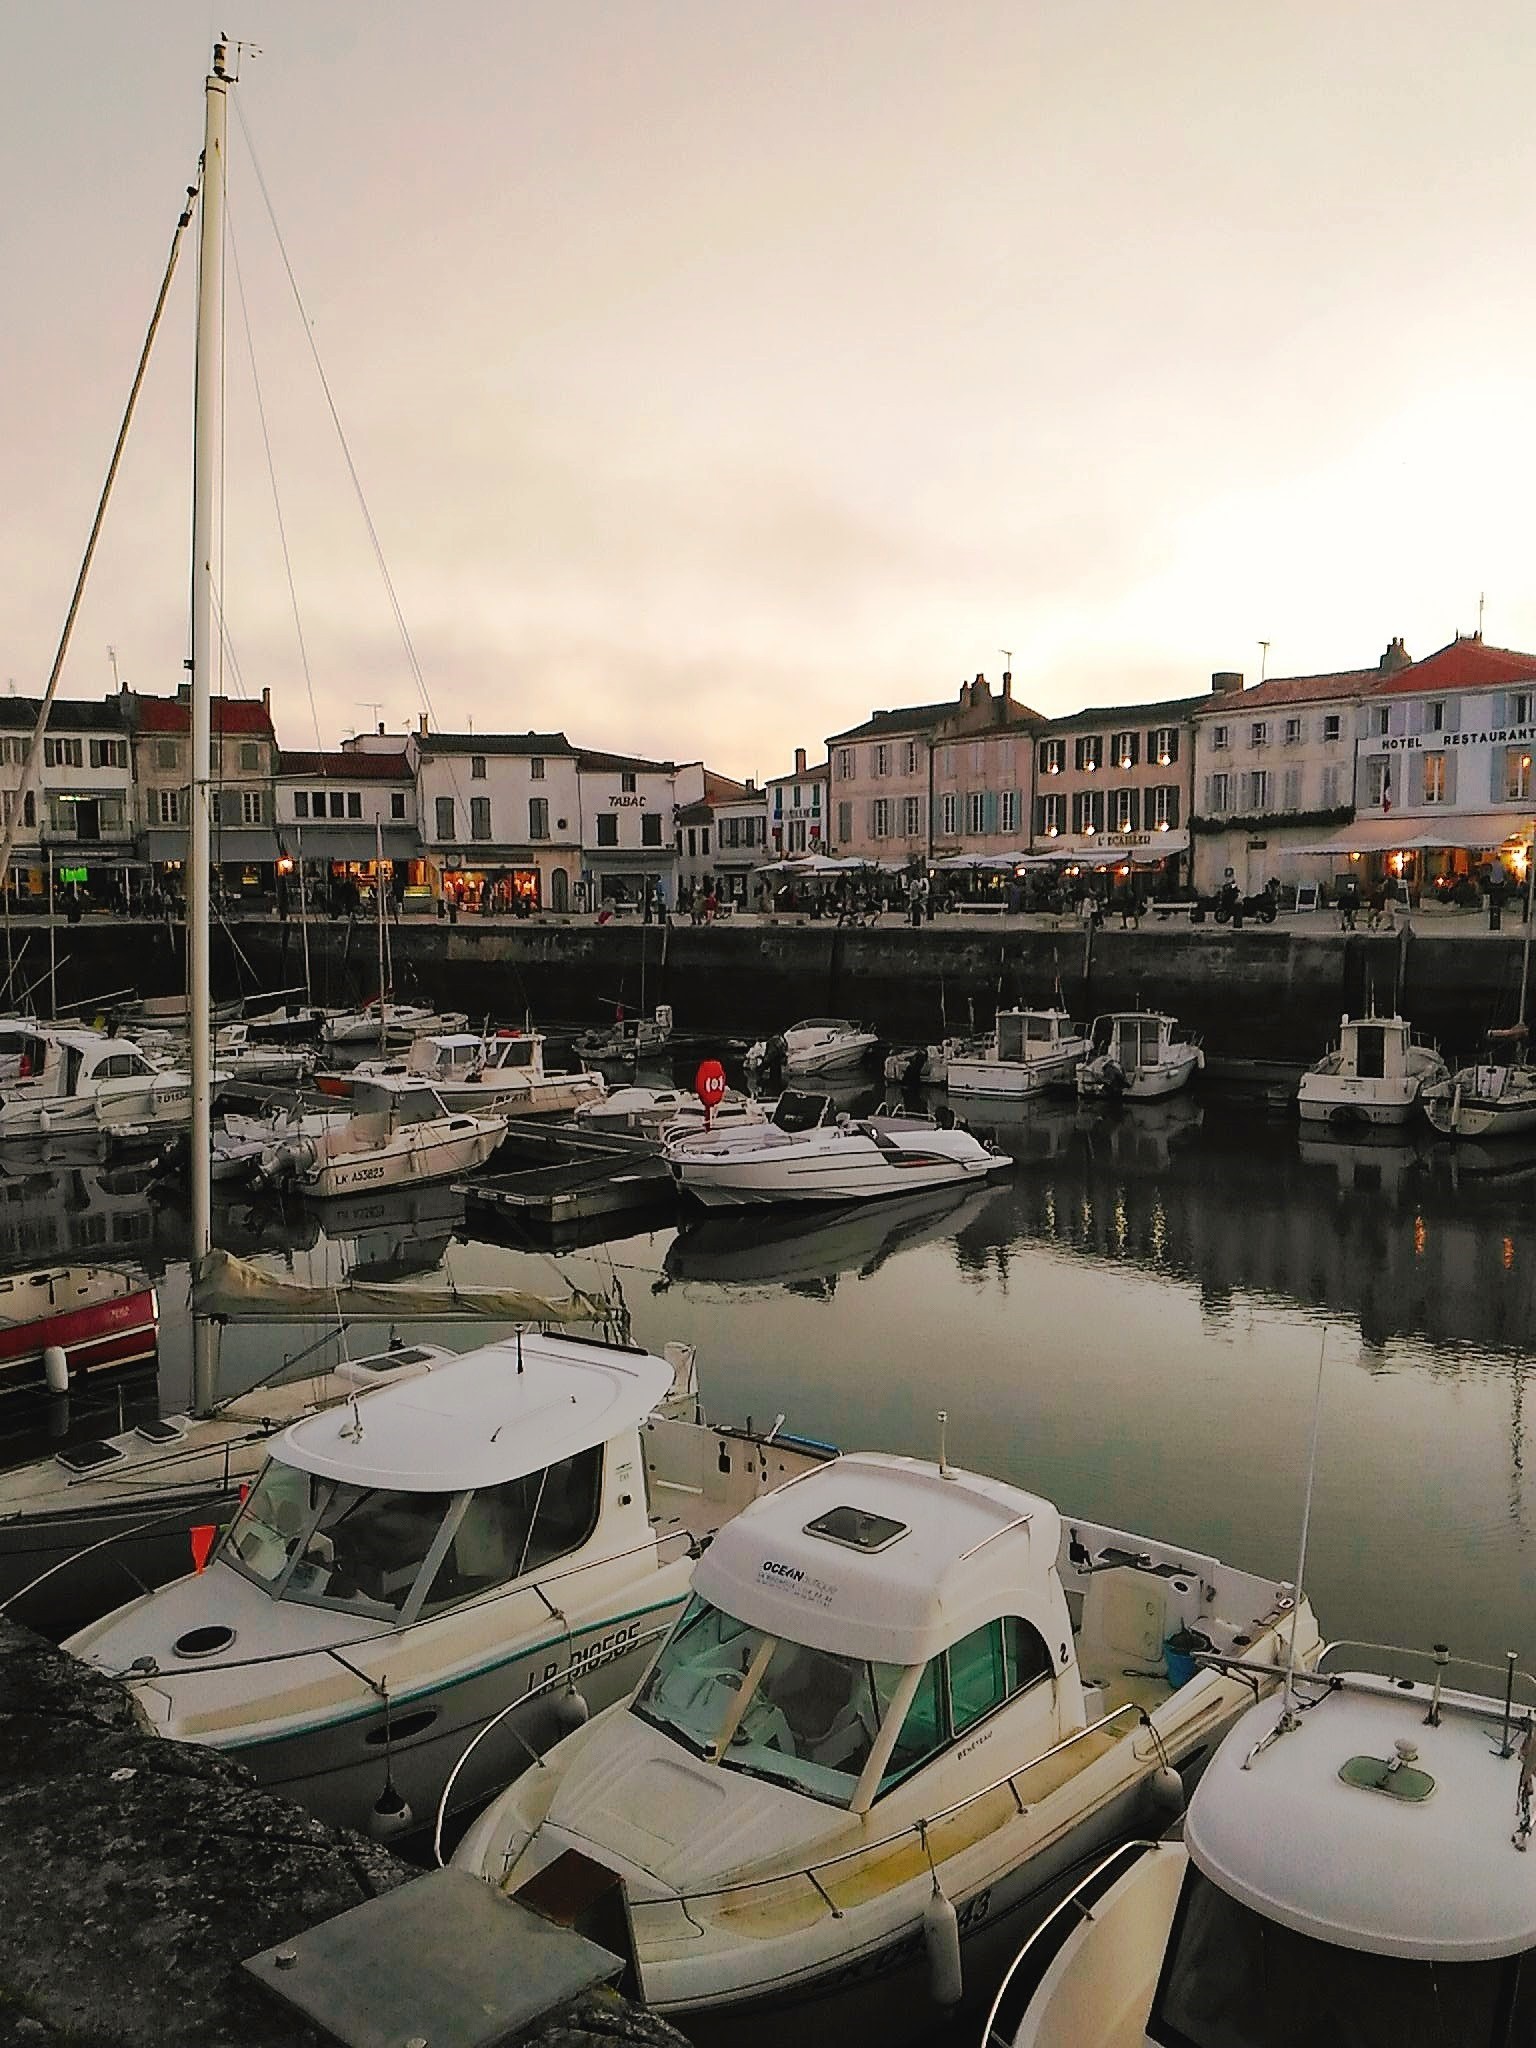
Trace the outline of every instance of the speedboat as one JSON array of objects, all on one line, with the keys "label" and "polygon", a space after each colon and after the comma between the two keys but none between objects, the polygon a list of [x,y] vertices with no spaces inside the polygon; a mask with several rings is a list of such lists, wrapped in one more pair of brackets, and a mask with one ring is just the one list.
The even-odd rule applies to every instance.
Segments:
[{"label": "speedboat", "polygon": [[1132,1101],[1157,1100],[1184,1089],[1204,1066],[1204,1054],[1198,1042],[1173,1017],[1158,1013],[1109,1013],[1093,1020],[1090,1054],[1077,1066],[1076,1083],[1080,1098]]},{"label": "speedboat", "polygon": [[[1253,1698],[1278,1684],[1277,1660],[1314,1661],[1320,1643],[1310,1609],[1284,1584],[1234,1571],[1193,1550],[1063,1518],[1043,1497],[946,1464],[864,1454],[841,1459],[753,1506],[724,1529],[694,1569],[691,1599],[639,1689],[559,1745],[470,1825],[454,1860],[512,1896],[571,1849],[624,1878],[645,2002],[686,2029],[707,2014],[731,2038],[905,2042],[935,2026],[924,1984],[950,2003],[1003,1959],[1080,1862],[1182,1804],[1182,1785]],[[1244,1655],[1243,1673],[1196,1667],[1183,1646],[1196,1641]]]},{"label": "speedboat", "polygon": [[544,1038],[541,1033],[504,1030],[485,1034],[457,1032],[427,1033],[415,1038],[404,1061],[364,1061],[354,1071],[359,1077],[390,1090],[429,1085],[451,1109],[496,1111],[509,1116],[563,1115],[606,1095],[604,1076],[594,1071],[550,1072],[543,1063]]},{"label": "speedboat", "polygon": [[1057,1087],[1071,1087],[1079,1067],[1093,1049],[1088,1033],[1060,1008],[1033,1009],[1015,1008],[998,1011],[993,1036],[974,1051],[949,1062],[948,1089],[954,1095],[1023,1099]]},{"label": "speedboat", "polygon": [[1443,1135],[1469,1139],[1510,1136],[1536,1128],[1536,1067],[1524,1061],[1526,1029],[1524,1024],[1488,1034],[1488,1057],[1485,1062],[1464,1067],[1421,1090],[1420,1100],[1432,1127]]},{"label": "speedboat", "polygon": [[55,1634],[82,1626],[118,1603],[128,1590],[156,1587],[187,1572],[197,1529],[212,1534],[231,1517],[267,1455],[274,1435],[302,1416],[395,1379],[419,1376],[456,1355],[434,1344],[413,1344],[337,1365],[329,1372],[262,1387],[229,1400],[207,1415],[171,1414],[148,1419],[103,1438],[72,1441],[51,1456],[0,1472],[0,1604],[21,1603],[17,1618],[42,1622]]},{"label": "speedboat", "polygon": [[1012,1166],[1007,1156],[959,1125],[912,1114],[879,1113],[861,1118],[835,1113],[827,1096],[786,1090],[768,1121],[684,1134],[665,1143],[664,1156],[679,1186],[710,1207],[780,1202],[846,1203],[934,1187],[969,1183]]},{"label": "speedboat", "polygon": [[158,1339],[157,1293],[141,1277],[114,1267],[86,1264],[42,1269],[0,1278],[0,1390],[54,1386],[55,1379],[130,1365],[156,1357]]},{"label": "speedboat", "polygon": [[664,1138],[768,1120],[773,1104],[728,1088],[720,1101],[707,1110],[696,1094],[690,1090],[633,1085],[616,1088],[605,1096],[579,1105],[573,1113],[573,1122],[584,1130],[617,1132]]},{"label": "speedboat", "polygon": [[750,1047],[744,1063],[751,1072],[779,1067],[789,1074],[808,1075],[825,1074],[859,1067],[878,1043],[878,1035],[864,1025],[844,1019],[808,1019]]},{"label": "speedboat", "polygon": [[1449,1067],[1437,1048],[1414,1038],[1410,1024],[1400,1016],[1353,1018],[1343,1015],[1337,1045],[1302,1077],[1296,1101],[1303,1122],[1325,1122],[1334,1127],[1404,1124],[1411,1114],[1422,1090],[1446,1079]]},{"label": "speedboat", "polygon": [[1282,1714],[1274,1701],[1254,1705],[1225,1739],[1193,1794],[1180,1838],[1128,1845],[1110,1867],[1092,1873],[1058,1911],[1075,1921],[1015,2026],[996,2026],[1007,1985],[989,2015],[984,2039],[1021,2048],[1144,2048],[1144,2044],[1347,2043],[1353,2048],[1401,2048],[1410,2043],[1486,2048],[1528,2040],[1536,1976],[1536,1858],[1531,1857],[1532,1685],[1511,1668],[1496,1691],[1486,1667],[1470,1667],[1471,1690],[1450,1689],[1448,1652],[1394,1651],[1395,1676],[1336,1670],[1340,1645],[1311,1673],[1299,1672]]},{"label": "speedboat", "polygon": [[[526,1332],[298,1421],[271,1442],[269,1458],[204,1569],[144,1596],[70,1637],[65,1648],[123,1679],[155,1732],[232,1752],[265,1783],[333,1821],[404,1833],[403,1807],[424,1825],[440,1799],[449,1809],[498,1787],[583,1711],[622,1697],[686,1597],[691,1554],[758,1493],[821,1462],[825,1449],[705,1425],[686,1381],[692,1354],[664,1358],[579,1337]],[[449,1771],[480,1730],[486,1735],[449,1790]]]},{"label": "speedboat", "polygon": [[284,1139],[262,1156],[260,1173],[271,1184],[290,1183],[304,1194],[326,1198],[452,1179],[474,1171],[491,1157],[507,1134],[505,1115],[451,1113],[433,1090],[419,1086],[386,1096],[380,1105],[359,1110],[334,1129]]}]

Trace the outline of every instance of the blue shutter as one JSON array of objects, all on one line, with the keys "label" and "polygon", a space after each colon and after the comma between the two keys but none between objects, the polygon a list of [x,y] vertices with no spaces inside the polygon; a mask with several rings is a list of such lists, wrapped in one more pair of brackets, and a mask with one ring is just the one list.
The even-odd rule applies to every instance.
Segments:
[{"label": "blue shutter", "polygon": [[998,829],[998,793],[994,790],[987,790],[984,795],[983,818],[983,829],[985,834],[995,834]]}]

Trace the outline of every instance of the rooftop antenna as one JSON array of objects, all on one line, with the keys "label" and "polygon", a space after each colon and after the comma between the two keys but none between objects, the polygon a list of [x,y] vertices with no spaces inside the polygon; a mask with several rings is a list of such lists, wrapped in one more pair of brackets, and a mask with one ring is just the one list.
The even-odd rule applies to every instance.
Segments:
[{"label": "rooftop antenna", "polygon": [[115,646],[108,644],[106,651],[108,655],[113,677],[114,691],[120,690],[120,684]]},{"label": "rooftop antenna", "polygon": [[1485,593],[1480,592],[1478,602],[1478,615],[1477,634],[1478,640],[1482,639],[1483,633],[1485,602]]},{"label": "rooftop antenna", "polygon": [[373,715],[372,723],[376,728],[380,722],[383,706],[381,702],[374,700],[355,700],[357,708],[368,709]]},{"label": "rooftop antenna", "polygon": [[1008,649],[998,649],[1004,659],[1007,671],[1011,674],[1012,670],[1013,651]]},{"label": "rooftop antenna", "polygon": [[1262,639],[1257,642],[1261,650],[1261,670],[1260,679],[1261,685],[1266,678],[1267,670],[1267,656],[1271,642],[1266,639]]}]

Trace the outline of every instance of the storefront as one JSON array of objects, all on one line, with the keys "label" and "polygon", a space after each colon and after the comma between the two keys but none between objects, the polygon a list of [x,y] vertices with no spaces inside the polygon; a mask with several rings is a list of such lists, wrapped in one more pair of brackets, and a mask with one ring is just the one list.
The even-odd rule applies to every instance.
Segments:
[{"label": "storefront", "polygon": [[1318,880],[1334,888],[1351,876],[1365,894],[1394,876],[1413,907],[1426,900],[1467,904],[1478,900],[1483,879],[1494,865],[1503,865],[1513,885],[1523,882],[1536,823],[1531,815],[1505,811],[1433,817],[1388,814],[1354,821],[1323,841],[1301,850],[1318,862]]},{"label": "storefront", "polygon": [[1143,898],[1173,897],[1188,881],[1190,837],[1187,830],[1171,828],[1142,831],[1062,835],[1052,839],[1041,849],[1066,880],[1075,882],[1087,875],[1098,893],[1115,889],[1134,879]]}]

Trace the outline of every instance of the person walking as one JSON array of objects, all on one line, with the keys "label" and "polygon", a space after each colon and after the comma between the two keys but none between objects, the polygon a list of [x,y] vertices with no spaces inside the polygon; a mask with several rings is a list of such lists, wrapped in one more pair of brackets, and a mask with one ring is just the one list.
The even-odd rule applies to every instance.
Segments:
[{"label": "person walking", "polygon": [[1485,886],[1488,903],[1488,927],[1491,932],[1501,930],[1503,904],[1508,878],[1502,860],[1495,858],[1489,865]]}]

